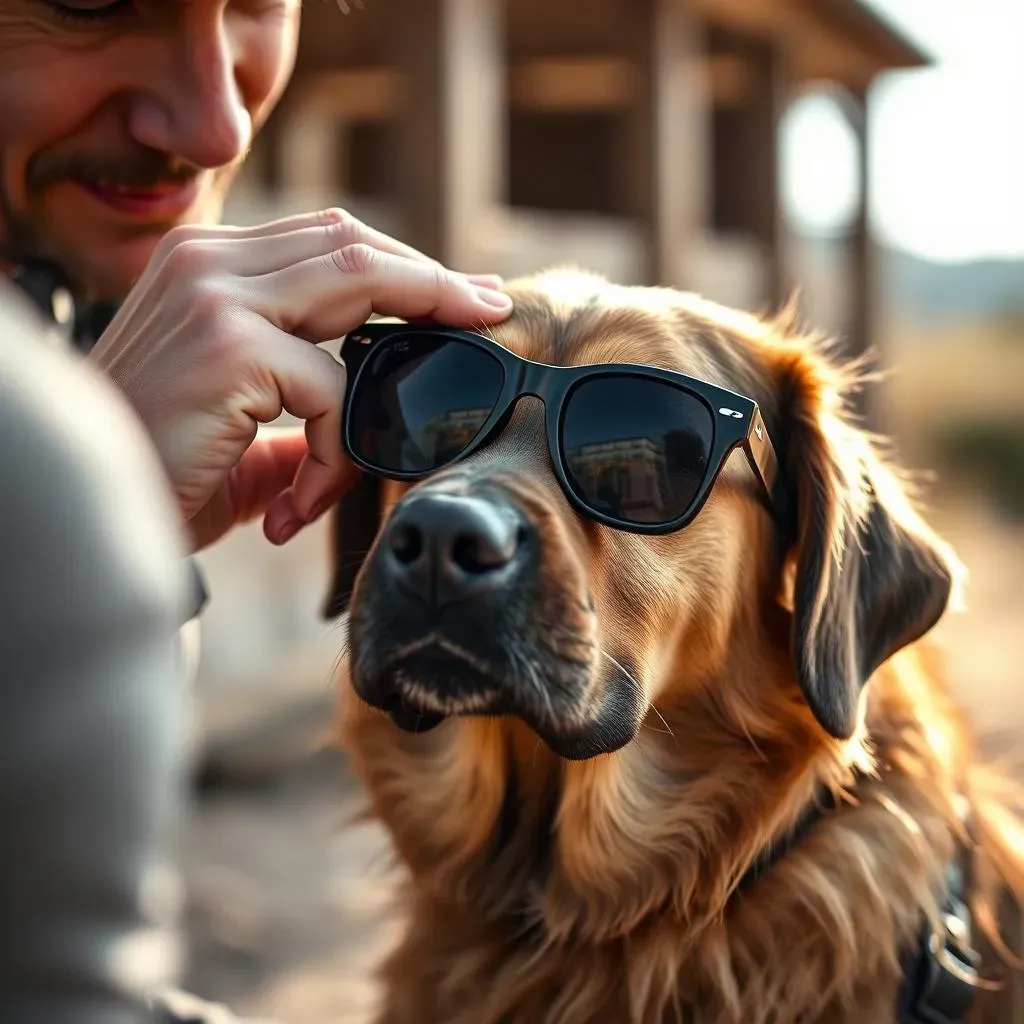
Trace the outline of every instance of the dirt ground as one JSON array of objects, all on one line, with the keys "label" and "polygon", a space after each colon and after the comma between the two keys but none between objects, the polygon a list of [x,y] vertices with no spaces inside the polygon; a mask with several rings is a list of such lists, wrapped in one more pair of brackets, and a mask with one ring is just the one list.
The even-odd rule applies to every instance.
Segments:
[{"label": "dirt ground", "polygon": [[272,1018],[282,1024],[355,1024],[366,1019],[373,1006],[372,965],[389,936],[392,923],[386,900],[389,867],[385,838],[375,825],[346,825],[345,819],[360,806],[360,794],[340,755],[325,753],[296,763],[273,782],[209,795],[196,805],[186,832],[183,855],[189,904],[187,919],[192,948],[186,983],[191,992],[228,1004],[236,1013]]},{"label": "dirt ground", "polygon": [[[228,1002],[237,1012],[270,1017],[282,1024],[346,1024],[366,1019],[374,995],[369,969],[394,927],[386,911],[386,842],[375,826],[344,827],[344,818],[359,804],[360,792],[338,754],[321,754],[293,764],[278,776],[247,787],[213,792],[198,804],[185,832],[184,853],[193,959],[187,982],[197,994]],[[932,518],[956,545],[972,572],[970,611],[951,620],[946,631],[959,692],[980,732],[1001,749],[1022,752],[1024,740],[1024,525],[1012,526],[979,509],[949,499]]]}]

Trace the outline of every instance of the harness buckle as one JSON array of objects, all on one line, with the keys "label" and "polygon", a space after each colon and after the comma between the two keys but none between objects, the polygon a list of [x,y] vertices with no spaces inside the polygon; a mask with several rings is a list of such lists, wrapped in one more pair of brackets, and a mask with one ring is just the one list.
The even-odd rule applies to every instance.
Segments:
[{"label": "harness buckle", "polygon": [[900,1024],[962,1024],[973,1004],[979,980],[978,966],[981,958],[971,944],[971,916],[966,904],[956,895],[949,892],[943,920],[943,933],[929,931],[923,938],[916,964],[908,975],[909,988]]}]

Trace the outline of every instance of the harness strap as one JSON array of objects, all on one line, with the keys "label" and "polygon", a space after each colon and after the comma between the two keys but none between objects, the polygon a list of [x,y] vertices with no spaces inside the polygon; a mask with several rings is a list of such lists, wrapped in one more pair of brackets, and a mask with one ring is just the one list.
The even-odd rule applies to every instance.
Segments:
[{"label": "harness strap", "polygon": [[925,925],[922,931],[918,947],[904,960],[904,983],[900,996],[900,1024],[961,1024],[972,1008],[979,979],[978,968],[980,957],[972,945],[972,918],[966,899],[966,870],[962,860],[967,852],[961,848],[957,858],[948,866],[942,918],[942,933],[937,933]]}]

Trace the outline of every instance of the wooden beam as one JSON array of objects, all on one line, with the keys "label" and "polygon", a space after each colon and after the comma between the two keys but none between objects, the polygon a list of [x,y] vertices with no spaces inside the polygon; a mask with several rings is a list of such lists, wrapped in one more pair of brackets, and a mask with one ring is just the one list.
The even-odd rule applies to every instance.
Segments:
[{"label": "wooden beam", "polygon": [[474,235],[503,197],[505,80],[502,4],[499,0],[417,0],[413,5],[396,0],[381,0],[381,12],[392,26],[396,63],[407,75],[395,121],[394,193],[400,205],[405,240],[445,263],[464,270],[481,269]]},{"label": "wooden beam", "polygon": [[563,112],[609,111],[628,106],[638,89],[638,75],[630,62],[617,57],[563,57],[520,60],[509,68],[509,103],[518,110]]},{"label": "wooden beam", "polygon": [[393,69],[376,67],[321,71],[307,75],[294,84],[291,91],[295,94],[294,106],[298,110],[313,108],[347,122],[383,121],[393,118],[403,102],[402,75]]},{"label": "wooden beam", "polygon": [[642,279],[648,283],[687,287],[694,285],[696,264],[705,226],[711,158],[709,141],[711,104],[703,72],[704,27],[693,12],[690,0],[636,0],[631,20],[631,37],[625,41],[640,82],[636,97],[623,121],[622,170],[623,204],[627,212],[638,218],[645,227],[646,247]]},{"label": "wooden beam", "polygon": [[[629,109],[639,95],[641,76],[634,62],[620,57],[606,55],[589,57],[574,56],[518,59],[508,68],[508,107],[517,112],[578,113],[591,112],[612,113]],[[293,86],[297,108],[316,107],[347,122],[387,121],[396,115],[408,86],[401,70],[386,68],[361,68],[315,72]],[[755,86],[753,66],[735,54],[718,54],[701,58],[702,87],[719,107],[743,104]]]}]

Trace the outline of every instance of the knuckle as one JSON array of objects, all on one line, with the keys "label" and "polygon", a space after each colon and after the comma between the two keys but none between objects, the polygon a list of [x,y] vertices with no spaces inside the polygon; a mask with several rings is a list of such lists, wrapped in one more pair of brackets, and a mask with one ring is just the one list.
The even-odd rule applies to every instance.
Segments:
[{"label": "knuckle", "polygon": [[163,243],[170,248],[173,248],[184,243],[200,237],[201,231],[200,226],[186,224],[173,226],[163,237]]},{"label": "knuckle", "polygon": [[345,276],[366,276],[374,270],[379,261],[380,255],[374,247],[365,243],[353,243],[339,248],[332,251],[329,257],[338,271]]},{"label": "knuckle", "polygon": [[339,249],[349,245],[359,243],[364,236],[364,225],[359,219],[345,212],[338,210],[338,217],[328,222],[324,227],[330,244],[335,248]]},{"label": "knuckle", "polygon": [[444,291],[463,290],[465,287],[465,282],[445,267],[443,264],[435,263],[431,268],[433,283],[437,291]]},{"label": "knuckle", "polygon": [[182,241],[172,247],[165,260],[165,264],[171,273],[186,276],[194,276],[210,270],[213,262],[213,249],[205,240],[199,237],[193,237]]},{"label": "knuckle", "polygon": [[163,235],[157,247],[157,251],[165,259],[180,246],[198,239],[201,235],[201,231],[198,225],[176,225]]},{"label": "knuckle", "polygon": [[346,209],[339,207],[332,207],[321,211],[320,218],[325,227],[331,228],[348,223],[360,223],[358,219]]}]

